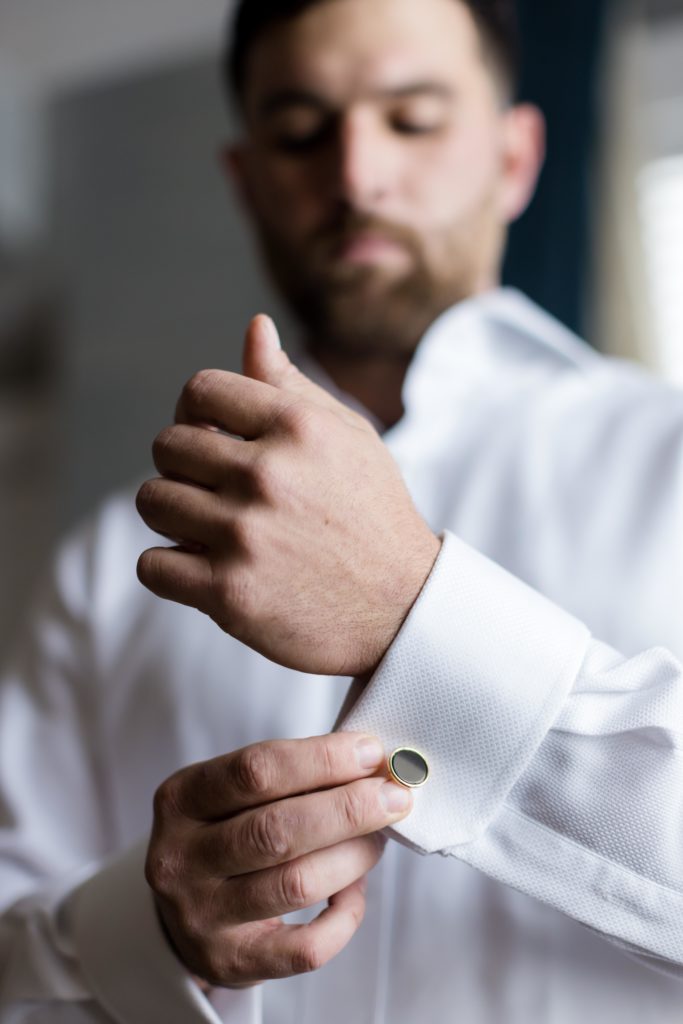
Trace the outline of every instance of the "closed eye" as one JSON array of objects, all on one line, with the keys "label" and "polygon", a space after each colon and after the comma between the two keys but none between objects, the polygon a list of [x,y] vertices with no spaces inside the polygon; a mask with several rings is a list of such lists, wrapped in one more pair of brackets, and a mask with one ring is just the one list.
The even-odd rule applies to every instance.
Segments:
[{"label": "closed eye", "polygon": [[390,104],[386,112],[387,117],[394,131],[401,134],[410,135],[424,135],[435,134],[445,128],[449,113],[453,101],[451,96],[435,95],[431,93],[424,93],[401,99],[398,103]]},{"label": "closed eye", "polygon": [[392,122],[392,129],[399,134],[408,135],[424,135],[435,134],[441,131],[444,126],[441,121],[435,122],[425,122],[396,120]]},{"label": "closed eye", "polygon": [[314,130],[303,133],[282,133],[274,137],[272,144],[278,151],[291,154],[303,154],[322,146],[329,140],[331,133],[331,126],[326,124]]}]

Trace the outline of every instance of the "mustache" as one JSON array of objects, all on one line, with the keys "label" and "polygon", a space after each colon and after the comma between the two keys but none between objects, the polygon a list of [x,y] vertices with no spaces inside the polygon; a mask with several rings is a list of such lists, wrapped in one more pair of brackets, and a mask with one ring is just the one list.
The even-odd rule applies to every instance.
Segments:
[{"label": "mustache", "polygon": [[375,216],[362,214],[352,211],[341,211],[315,232],[314,241],[333,248],[352,242],[359,236],[368,235],[377,236],[404,246],[414,252],[419,249],[414,231],[406,226]]}]

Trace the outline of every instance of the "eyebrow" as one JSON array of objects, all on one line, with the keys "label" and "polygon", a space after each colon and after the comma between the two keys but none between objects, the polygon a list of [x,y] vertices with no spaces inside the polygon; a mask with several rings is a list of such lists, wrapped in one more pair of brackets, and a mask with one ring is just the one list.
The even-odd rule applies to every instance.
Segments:
[{"label": "eyebrow", "polygon": [[[324,98],[315,92],[304,89],[289,89],[277,90],[268,96],[259,104],[258,111],[262,116],[269,117],[294,106],[305,106],[327,111],[330,105]],[[367,94],[368,98],[384,100],[411,98],[421,96],[433,96],[446,100],[454,98],[454,90],[443,82],[425,80],[408,83],[400,86],[374,90]]]}]

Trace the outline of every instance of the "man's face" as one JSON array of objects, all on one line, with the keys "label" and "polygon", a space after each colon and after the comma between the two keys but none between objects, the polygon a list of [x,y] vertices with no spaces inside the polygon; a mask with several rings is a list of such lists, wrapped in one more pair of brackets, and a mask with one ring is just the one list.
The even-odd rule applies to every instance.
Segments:
[{"label": "man's face", "polygon": [[327,0],[294,19],[278,24],[257,41],[249,58],[245,97],[247,139],[234,153],[234,161],[273,278],[306,328],[312,346],[324,345],[343,354],[410,354],[429,325],[447,306],[496,284],[507,222],[518,212],[509,180],[510,112],[503,109],[499,87],[469,10],[454,0]]}]

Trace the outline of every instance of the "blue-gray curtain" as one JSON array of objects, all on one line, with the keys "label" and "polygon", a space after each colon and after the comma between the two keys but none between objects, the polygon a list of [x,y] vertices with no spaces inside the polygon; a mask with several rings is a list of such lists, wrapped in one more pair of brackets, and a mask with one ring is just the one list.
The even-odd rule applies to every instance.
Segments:
[{"label": "blue-gray curtain", "polygon": [[589,221],[590,178],[599,131],[597,102],[608,0],[573,0],[569,3],[556,3],[551,0],[518,0],[523,40],[523,70],[521,98],[535,102],[542,108],[548,120],[548,157],[537,194],[528,212],[512,229],[505,272],[506,283],[517,286],[576,331],[582,332],[591,278]]}]

